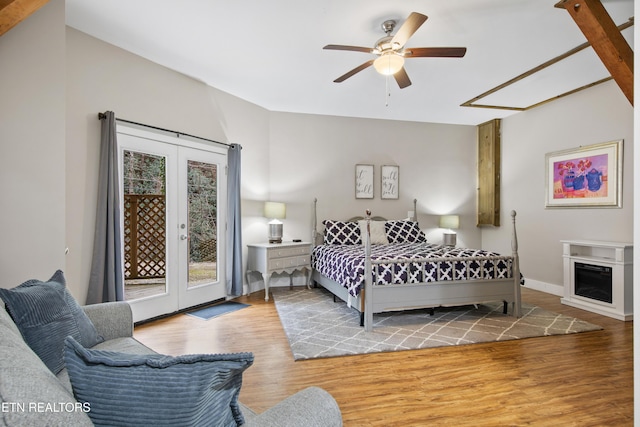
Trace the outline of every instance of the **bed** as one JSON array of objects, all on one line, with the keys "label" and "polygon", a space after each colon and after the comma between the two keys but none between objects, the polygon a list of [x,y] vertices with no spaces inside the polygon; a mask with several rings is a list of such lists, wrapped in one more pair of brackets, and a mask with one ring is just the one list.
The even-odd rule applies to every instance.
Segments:
[{"label": "bed", "polygon": [[415,219],[391,220],[372,216],[368,210],[364,217],[354,217],[345,221],[333,220],[323,220],[324,231],[319,233],[317,221],[317,198],[314,202],[312,265],[311,280],[329,290],[332,294],[360,312],[361,325],[368,331],[373,330],[373,314],[390,311],[476,304],[492,301],[503,301],[505,315],[511,305],[511,315],[521,317],[520,275],[515,222],[516,212],[511,211],[512,223],[511,255],[503,255],[479,249],[457,248],[438,245],[427,242]]}]

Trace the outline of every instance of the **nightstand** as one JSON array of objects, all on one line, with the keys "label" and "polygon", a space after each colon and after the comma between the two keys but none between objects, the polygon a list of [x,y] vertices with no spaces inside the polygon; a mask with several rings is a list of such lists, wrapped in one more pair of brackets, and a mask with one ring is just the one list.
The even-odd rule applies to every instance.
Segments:
[{"label": "nightstand", "polygon": [[[311,254],[311,242],[285,242],[278,244],[264,243],[248,245],[247,276],[248,283],[248,273],[253,271],[260,272],[263,276],[265,288],[265,301],[269,301],[269,282],[272,274],[286,272],[291,276],[294,271],[303,271],[305,275],[307,287],[309,287],[308,275],[311,270],[310,258]],[[290,276],[290,282],[292,286],[292,279]]]}]

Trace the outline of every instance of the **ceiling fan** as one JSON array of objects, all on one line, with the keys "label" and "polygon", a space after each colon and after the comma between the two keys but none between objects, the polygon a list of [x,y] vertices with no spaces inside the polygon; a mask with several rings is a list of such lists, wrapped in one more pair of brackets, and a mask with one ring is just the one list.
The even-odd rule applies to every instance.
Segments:
[{"label": "ceiling fan", "polygon": [[334,80],[335,83],[340,83],[372,65],[380,74],[393,76],[401,89],[410,86],[411,82],[404,68],[404,58],[427,57],[463,57],[466,52],[466,47],[429,47],[405,48],[405,44],[427,19],[427,16],[413,11],[399,29],[395,35],[391,35],[397,24],[397,20],[387,20],[382,23],[382,28],[386,35],[377,41],[373,48],[331,44],[327,45],[322,49],[333,50],[341,50],[362,52],[376,55],[378,57],[364,63]]}]

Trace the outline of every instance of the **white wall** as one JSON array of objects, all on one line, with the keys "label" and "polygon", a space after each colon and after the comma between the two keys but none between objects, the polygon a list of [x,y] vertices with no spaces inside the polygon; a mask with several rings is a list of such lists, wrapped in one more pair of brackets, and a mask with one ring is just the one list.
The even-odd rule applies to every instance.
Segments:
[{"label": "white wall", "polygon": [[[354,216],[363,216],[368,208],[374,215],[395,219],[404,218],[413,207],[413,199],[417,199],[418,220],[430,241],[442,242],[442,231],[436,227],[440,214],[457,213],[461,215],[461,228],[458,235],[459,243],[477,247],[480,243],[480,232],[475,226],[476,126],[466,126],[378,120],[286,113],[271,113],[269,163],[270,188],[269,199],[287,203],[287,217],[284,221],[284,240],[310,239],[313,227],[313,200],[317,197],[317,230],[322,230],[321,221],[325,219],[347,219]],[[374,199],[355,199],[355,164],[374,164]],[[398,165],[400,174],[399,183],[399,200],[380,199],[380,169],[381,165]],[[288,278],[272,279],[272,286],[288,285]],[[256,210],[244,214],[262,216],[261,212]],[[266,238],[266,225],[261,239]]]},{"label": "white wall", "polygon": [[[509,210],[517,209],[523,270],[530,282],[552,289],[563,282],[559,239],[572,238],[631,240],[633,218],[633,128],[632,109],[613,83],[604,84],[503,120],[502,130],[502,228],[475,228],[476,128],[467,126],[388,121],[270,112],[67,27],[62,35],[64,9],[61,1],[55,1],[0,39],[3,75],[14,76],[10,85],[3,79],[4,91],[12,96],[0,98],[3,140],[25,142],[10,145],[2,141],[2,203],[15,208],[3,211],[6,245],[2,245],[4,273],[20,279],[34,277],[34,263],[41,270],[36,277],[46,277],[53,268],[64,268],[76,298],[84,300],[92,248],[99,137],[98,111],[113,110],[118,117],[242,145],[243,243],[264,241],[267,229],[261,206],[264,200],[281,200],[289,203],[284,238],[306,238],[310,237],[312,199],[317,196],[319,218],[345,218],[371,209],[376,214],[393,218],[404,217],[417,197],[419,221],[433,242],[442,238],[436,227],[438,214],[455,212],[462,216],[459,243],[509,253]],[[544,208],[544,153],[615,139],[625,139],[624,204],[623,209],[599,209],[549,210]],[[356,200],[353,193],[354,167],[358,162],[376,165],[375,200]],[[400,165],[400,200],[379,200],[379,166],[385,164]],[[36,182],[20,180],[33,158],[36,163]],[[32,52],[39,66],[25,67],[33,60],[24,52]],[[71,249],[66,259],[61,255],[65,245]],[[26,196],[39,191],[38,202]],[[2,286],[12,286],[15,279]]]},{"label": "white wall", "polygon": [[[441,242],[441,230],[437,230],[438,215],[458,212],[461,216],[460,243],[480,246],[480,234],[475,225],[476,141],[476,126],[468,126],[377,120],[284,113],[272,113],[270,140],[270,196],[275,200],[287,202],[287,210],[292,212],[292,218],[285,220],[284,238],[309,238],[311,232],[312,200],[318,197],[318,219],[345,219],[358,215],[364,216],[366,208],[374,214],[388,218],[405,218],[409,210],[413,210],[413,199],[417,199],[418,218],[430,241]],[[355,164],[374,164],[374,199],[355,199]],[[381,165],[399,165],[399,200],[382,200],[380,196],[380,169]]]},{"label": "white wall", "polygon": [[84,301],[90,271],[94,229],[100,136],[100,123],[97,117],[99,112],[110,110],[119,118],[177,131],[222,142],[243,144],[243,193],[253,197],[263,197],[268,188],[267,164],[264,160],[267,156],[268,113],[263,109],[205,85],[195,80],[96,39],[74,29],[66,27],[67,57],[67,91],[66,95],[67,133],[66,153],[68,166],[66,180],[66,214],[68,254],[65,269],[67,277],[85,285],[75,296]]},{"label": "white wall", "polygon": [[[510,211],[516,209],[521,261],[521,269],[531,287],[558,293],[563,282],[561,239],[582,239],[633,242],[634,164],[633,108],[614,82],[608,82],[573,95],[509,117],[502,121],[502,185],[501,214],[504,226],[497,229],[483,229],[482,240],[484,247],[506,253],[511,252],[508,244]],[[599,208],[545,209],[545,153],[620,139],[624,139],[623,192],[623,208]]]},{"label": "white wall", "polygon": [[[284,237],[308,239],[311,233],[311,209],[313,197],[318,197],[321,217],[348,217],[362,213],[369,207],[375,214],[395,218],[404,217],[411,208],[413,198],[418,198],[421,224],[431,229],[430,238],[440,242],[441,232],[435,230],[438,214],[456,212],[464,217],[459,241],[476,246],[480,245],[480,232],[474,227],[475,149],[475,127],[372,120],[269,112],[261,108],[148,61],[73,29],[67,27],[67,163],[74,166],[67,169],[67,237],[70,250],[66,265],[67,275],[85,284],[89,275],[94,222],[99,138],[98,111],[113,110],[117,117],[209,138],[242,145],[242,182],[243,240],[244,244],[265,241],[267,233],[267,219],[262,217],[263,200],[281,200],[289,203]],[[376,180],[382,163],[400,165],[400,200],[380,201],[378,180],[376,184],[376,198],[372,201],[355,200],[353,187],[355,163],[376,164]]]},{"label": "white wall", "polygon": [[[476,136],[464,127],[272,113],[65,27],[64,0],[51,0],[47,5],[0,38],[0,236],[0,267],[3,277],[2,287],[12,287],[29,278],[47,279],[57,267],[65,269],[71,291],[80,300],[84,300],[92,246],[99,133],[98,111],[113,110],[119,117],[243,145],[243,231],[246,243],[262,241],[266,233],[266,221],[261,215],[262,200],[279,198],[292,204],[284,233],[297,237],[309,232],[311,200],[318,196],[320,216],[349,216],[366,208],[389,217],[402,216],[413,197],[418,197],[421,224],[433,228],[436,214],[455,210],[463,215],[460,242],[509,253],[509,210],[517,209],[523,270],[529,283],[553,290],[562,282],[560,239],[584,238],[628,241],[633,238],[634,195],[633,176],[633,109],[613,83],[604,84],[503,120],[502,142],[502,228],[474,230],[472,213],[475,165],[466,154],[458,156]],[[549,210],[544,208],[544,153],[616,139],[625,139],[623,209],[575,209]],[[382,164],[400,164],[401,195],[399,201],[357,201],[353,199],[353,164],[360,163]],[[345,149],[345,154],[333,158],[324,147]],[[70,251],[65,264],[64,249],[68,244]]]},{"label": "white wall", "polygon": [[65,79],[64,0],[54,0],[0,38],[0,158],[0,269],[3,279],[0,286],[10,288],[32,278],[46,280],[58,269],[64,267],[65,233],[65,130]]},{"label": "white wall", "polygon": [[[635,414],[640,414],[640,369],[635,367],[640,366],[640,328],[634,328],[633,338],[634,342],[633,362],[634,366],[634,413]],[[633,181],[635,185],[634,193],[635,197],[634,204],[635,211],[634,216],[634,220],[640,218],[639,211],[640,213],[640,178],[639,174],[635,174]],[[640,283],[640,250],[635,249],[634,254],[634,289],[638,288],[637,284]],[[638,318],[640,311],[640,292],[635,291],[633,296],[634,306],[634,317]],[[633,155],[634,165],[640,164],[640,150],[635,150]],[[635,226],[633,237],[634,241],[640,241],[640,228]],[[634,34],[634,46],[640,46],[640,33],[636,31]],[[640,87],[640,75],[634,74],[634,88]],[[640,112],[634,111],[634,123],[640,123]],[[634,137],[640,139],[640,127],[636,126],[634,129]],[[638,2],[634,2],[634,9],[636,13],[640,10],[638,6]],[[636,415],[634,425],[640,425],[640,418]],[[634,99],[637,99],[637,91],[634,90]],[[636,59],[634,54],[634,60]]]}]

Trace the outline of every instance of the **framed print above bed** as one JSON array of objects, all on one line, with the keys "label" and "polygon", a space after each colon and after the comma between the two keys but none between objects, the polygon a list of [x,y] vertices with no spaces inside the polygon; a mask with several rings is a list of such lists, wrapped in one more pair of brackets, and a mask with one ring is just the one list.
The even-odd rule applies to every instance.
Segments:
[{"label": "framed print above bed", "polygon": [[399,166],[391,165],[382,165],[381,168],[381,199],[399,199]]},{"label": "framed print above bed", "polygon": [[374,199],[374,166],[366,164],[356,164],[355,169],[355,199]]},{"label": "framed print above bed", "polygon": [[550,153],[546,153],[546,207],[622,207],[622,180],[623,140],[619,140]]}]

